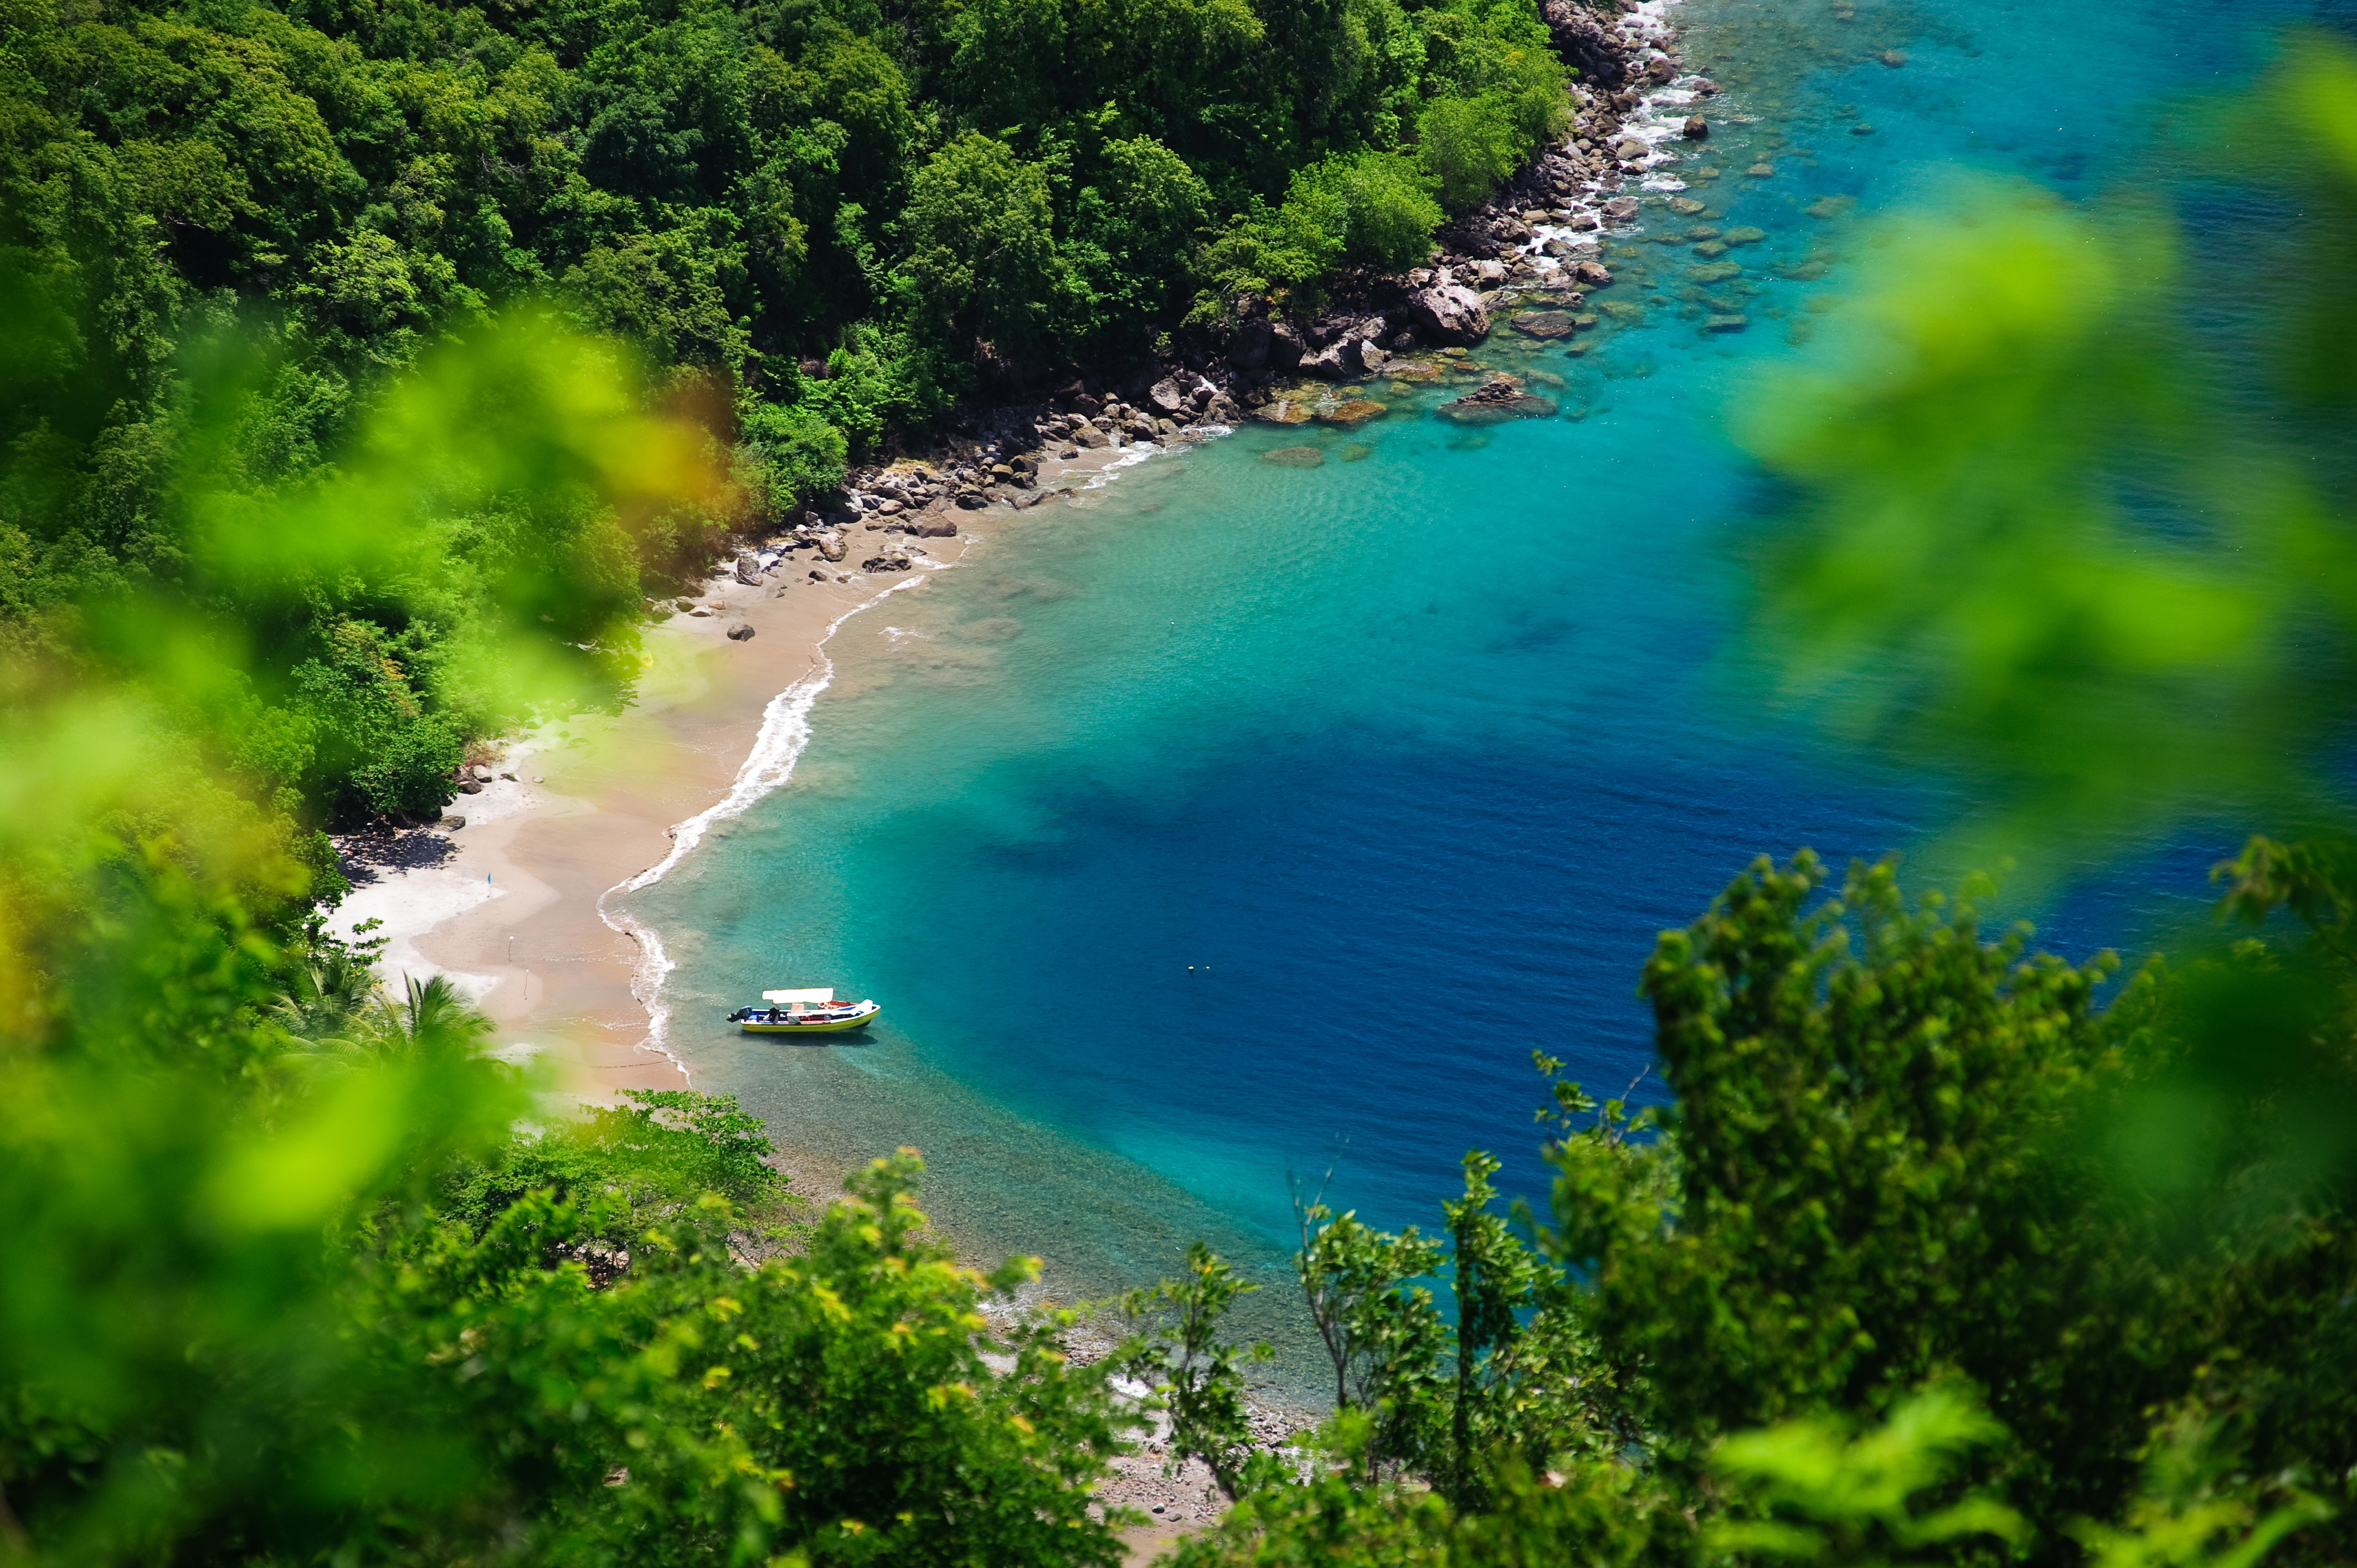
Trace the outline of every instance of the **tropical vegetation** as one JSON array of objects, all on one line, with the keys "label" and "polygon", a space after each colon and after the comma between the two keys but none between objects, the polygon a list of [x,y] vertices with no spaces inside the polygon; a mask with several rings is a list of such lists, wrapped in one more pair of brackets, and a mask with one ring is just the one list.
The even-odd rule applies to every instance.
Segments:
[{"label": "tropical vegetation", "polygon": [[[486,1049],[486,1023],[446,982],[382,987],[372,943],[328,934],[335,817],[431,807],[468,741],[539,707],[628,700],[643,585],[739,514],[952,388],[942,366],[1128,330],[1222,274],[1150,274],[1141,234],[1207,235],[1199,255],[1390,259],[1545,121],[1524,5],[1181,4],[1120,10],[1008,1],[962,7],[457,12],[426,7],[8,12],[0,582],[0,1563],[1103,1563],[1122,1551],[1094,1487],[1155,1412],[1230,1506],[1184,1563],[1721,1565],[2048,1563],[2141,1568],[2345,1563],[2356,1543],[2357,844],[2341,788],[2357,599],[2348,589],[2357,53],[2309,38],[2204,125],[2226,177],[2287,197],[2288,306],[2187,336],[2181,231],[2156,209],[2080,211],[2018,188],[1965,189],[1878,253],[1850,349],[1752,398],[1743,430],[1786,499],[1760,549],[1759,640],[1787,678],[1772,693],[1893,754],[1972,759],[1996,809],[1967,847],[2040,863],[2189,820],[2276,829],[2218,867],[2220,922],[2147,962],[2057,959],[1985,922],[1986,883],[1909,894],[1894,866],[1757,861],[1643,967],[1665,1100],[1596,1099],[1541,1055],[1544,1201],[1506,1206],[1479,1150],[1426,1231],[1383,1231],[1323,1194],[1301,1197],[1300,1307],[1331,1369],[1332,1419],[1293,1449],[1249,1443],[1243,1382],[1258,1355],[1223,1327],[1247,1282],[1205,1248],[1099,1315],[1120,1348],[1082,1365],[1078,1310],[1023,1306],[1030,1260],[976,1271],[925,1226],[912,1152],[882,1153],[831,1203],[794,1193],[736,1103],[677,1091],[572,1112]],[[2213,353],[2267,377],[2264,408],[2202,406]],[[2241,421],[2231,467],[2190,433]]]}]

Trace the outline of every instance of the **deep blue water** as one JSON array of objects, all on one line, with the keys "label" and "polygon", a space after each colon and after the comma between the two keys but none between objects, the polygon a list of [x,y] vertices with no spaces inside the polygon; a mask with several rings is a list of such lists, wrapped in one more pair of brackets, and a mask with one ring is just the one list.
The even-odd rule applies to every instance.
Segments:
[{"label": "deep blue water", "polygon": [[[1589,1087],[1617,1093],[1651,1058],[1637,972],[1659,929],[1688,922],[1752,856],[1813,846],[1833,863],[1919,846],[1973,804],[1971,780],[1897,776],[1757,700],[1740,636],[1742,553],[1770,498],[1721,428],[1730,400],[1763,363],[1804,352],[1810,297],[1841,292],[1875,218],[1934,191],[1960,166],[2027,176],[2076,199],[2140,176],[2163,96],[2236,81],[2262,45],[2262,6],[2184,0],[2070,8],[1976,0],[1876,6],[1837,24],[1818,5],[1690,0],[1687,57],[1729,90],[1713,107],[1714,221],[1766,228],[1770,255],[1830,263],[1819,282],[1764,282],[1741,338],[1708,338],[1661,308],[1579,359],[1493,342],[1477,360],[1558,377],[1566,417],[1464,433],[1428,415],[1440,392],[1381,391],[1393,414],[1358,434],[1258,428],[1132,469],[1082,507],[1008,521],[958,569],[845,625],[797,775],[631,904],[673,951],[671,1044],[706,1090],[740,1094],[785,1143],[847,1162],[907,1142],[927,1152],[935,1216],[975,1251],[1043,1251],[1063,1292],[1151,1280],[1199,1233],[1280,1281],[1294,1176],[1384,1223],[1433,1222],[1468,1147],[1495,1148],[1512,1190],[1534,1191],[1532,1049],[1560,1055]],[[2088,867],[2042,912],[2042,940],[2071,956],[2137,937],[2191,907],[2234,834],[2223,827]],[[821,983],[888,1004],[872,1042],[817,1049],[740,1039],[717,1019],[765,986]],[[1645,298],[1650,250],[1616,257],[1621,298]],[[1329,459],[1309,471],[1260,462],[1262,452],[1308,442]],[[1855,216],[1828,224],[1802,211],[1825,194],[1857,198]],[[1776,162],[1774,180],[1734,177],[1756,156]],[[1863,56],[1901,48],[1901,70]]]}]

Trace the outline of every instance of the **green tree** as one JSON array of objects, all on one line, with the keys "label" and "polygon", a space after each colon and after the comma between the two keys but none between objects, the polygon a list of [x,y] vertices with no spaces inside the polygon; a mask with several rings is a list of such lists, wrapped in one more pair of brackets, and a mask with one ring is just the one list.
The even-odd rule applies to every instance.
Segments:
[{"label": "green tree", "polygon": [[1352,1211],[1337,1215],[1321,1202],[1303,1202],[1297,1194],[1296,1205],[1302,1240],[1294,1263],[1312,1320],[1333,1368],[1336,1411],[1362,1412],[1366,1424],[1357,1453],[1369,1466],[1423,1467],[1432,1451],[1448,1389],[1443,1368],[1449,1337],[1427,1288],[1414,1282],[1436,1273],[1443,1257],[1439,1247],[1410,1228],[1397,1235],[1376,1231],[1359,1221]]},{"label": "green tree", "polygon": [[1237,1278],[1232,1267],[1199,1240],[1189,1247],[1184,1277],[1126,1294],[1121,1306],[1133,1329],[1117,1359],[1125,1370],[1157,1390],[1171,1423],[1169,1469],[1174,1473],[1190,1457],[1200,1459],[1232,1502],[1258,1480],[1243,1390],[1243,1362],[1268,1360],[1274,1352],[1265,1343],[1238,1348],[1221,1337],[1221,1323],[1236,1300],[1260,1287]]},{"label": "green tree", "polygon": [[1343,256],[1354,263],[1385,271],[1402,271],[1429,260],[1431,234],[1445,216],[1431,194],[1435,181],[1414,158],[1402,155],[1366,151],[1350,156],[1333,156],[1295,174],[1288,199],[1318,211],[1340,207]]},{"label": "green tree", "polygon": [[1045,343],[1052,329],[1064,274],[1056,249],[1047,177],[1042,170],[1019,159],[1005,143],[970,132],[939,151],[916,173],[905,220],[910,249],[906,269],[928,317],[963,339],[984,341],[1014,351]]},{"label": "green tree", "polygon": [[1083,320],[1065,323],[1066,331],[1082,338],[1119,339],[1132,352],[1150,346],[1151,328],[1178,299],[1210,205],[1210,193],[1200,178],[1174,153],[1148,136],[1107,141],[1100,153],[1103,173],[1074,196],[1069,242],[1063,249],[1078,282],[1091,295]]}]

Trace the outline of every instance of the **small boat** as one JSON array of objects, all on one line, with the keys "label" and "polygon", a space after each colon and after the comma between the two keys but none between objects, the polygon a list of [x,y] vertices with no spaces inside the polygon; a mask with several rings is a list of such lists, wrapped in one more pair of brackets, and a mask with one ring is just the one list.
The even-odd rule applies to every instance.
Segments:
[{"label": "small boat", "polygon": [[872,1000],[837,1001],[831,988],[813,989],[766,991],[761,1004],[741,1008],[728,1015],[728,1021],[738,1024],[744,1033],[786,1035],[846,1031],[864,1027],[880,1015],[880,1005]]}]

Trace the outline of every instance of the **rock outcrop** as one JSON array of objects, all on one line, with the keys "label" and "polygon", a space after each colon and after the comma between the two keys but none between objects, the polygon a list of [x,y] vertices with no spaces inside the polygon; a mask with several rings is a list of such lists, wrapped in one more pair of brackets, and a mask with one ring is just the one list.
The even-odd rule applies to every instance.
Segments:
[{"label": "rock outcrop", "polygon": [[1540,9],[1557,55],[1578,70],[1581,81],[1618,88],[1629,79],[1628,62],[1620,44],[1585,6],[1573,0],[1544,0]]},{"label": "rock outcrop", "polygon": [[1306,356],[1298,362],[1299,374],[1324,380],[1339,381],[1361,374],[1366,368],[1363,340],[1353,337]]}]

